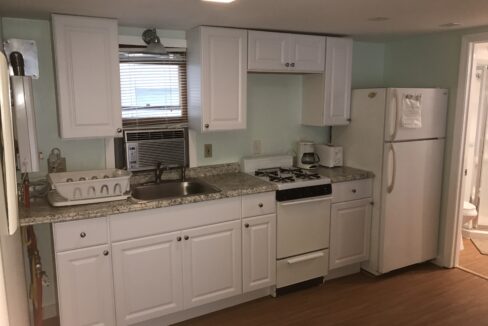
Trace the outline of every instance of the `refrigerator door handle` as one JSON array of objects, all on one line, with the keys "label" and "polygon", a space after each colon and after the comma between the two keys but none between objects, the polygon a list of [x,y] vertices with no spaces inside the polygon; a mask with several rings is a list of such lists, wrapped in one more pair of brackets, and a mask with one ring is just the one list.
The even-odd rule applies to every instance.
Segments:
[{"label": "refrigerator door handle", "polygon": [[390,134],[391,140],[392,141],[394,141],[396,137],[399,121],[400,111],[399,113],[400,103],[400,99],[397,88],[396,90],[395,88],[393,91],[393,98],[395,102],[395,118],[394,122],[393,131],[391,135]]},{"label": "refrigerator door handle", "polygon": [[16,171],[14,142],[13,129],[13,122],[11,110],[9,78],[9,73],[7,60],[4,54],[0,51],[0,104],[1,134],[1,163],[0,170],[2,173],[3,185],[6,205],[6,213],[8,221],[8,231],[10,235],[14,235],[18,227],[18,215]]},{"label": "refrigerator door handle", "polygon": [[393,165],[392,170],[392,176],[390,184],[387,187],[387,192],[390,193],[393,191],[395,183],[396,171],[396,155],[394,147],[394,146],[391,142],[390,146],[390,150],[392,154],[392,161]]}]

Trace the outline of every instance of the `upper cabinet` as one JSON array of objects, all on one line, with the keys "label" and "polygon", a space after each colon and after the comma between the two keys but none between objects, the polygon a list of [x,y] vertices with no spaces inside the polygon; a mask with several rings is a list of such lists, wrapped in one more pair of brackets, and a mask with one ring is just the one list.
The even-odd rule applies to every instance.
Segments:
[{"label": "upper cabinet", "polygon": [[254,31],[249,31],[249,41],[248,70],[258,72],[277,72],[300,73],[323,73],[325,60],[325,37],[319,36],[302,35],[281,33]]},{"label": "upper cabinet", "polygon": [[247,71],[247,30],[207,27],[199,27],[187,32],[188,88],[188,111],[190,128],[203,132],[212,131],[246,129]]},{"label": "upper cabinet", "polygon": [[60,133],[62,138],[84,138],[121,136],[122,132],[119,65],[118,52],[118,28],[116,20],[62,15],[52,15],[52,24],[56,72],[58,106]]},{"label": "upper cabinet", "polygon": [[306,75],[303,77],[302,118],[302,124],[314,126],[324,126],[345,125],[349,124],[350,118],[350,104],[351,88],[352,66],[352,57],[353,43],[352,39],[327,37],[325,64],[325,70],[324,74],[318,75]]}]

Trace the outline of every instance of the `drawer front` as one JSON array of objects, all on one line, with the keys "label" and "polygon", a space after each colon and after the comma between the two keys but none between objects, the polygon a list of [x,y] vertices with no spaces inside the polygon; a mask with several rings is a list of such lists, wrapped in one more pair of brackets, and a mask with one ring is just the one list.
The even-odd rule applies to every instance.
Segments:
[{"label": "drawer front", "polygon": [[272,214],[276,212],[276,202],[275,200],[276,196],[275,192],[269,192],[265,193],[243,196],[242,199],[242,217],[250,217],[262,215]]},{"label": "drawer front", "polygon": [[283,259],[282,259],[277,262],[277,287],[279,288],[300,282],[327,275],[328,271],[328,262],[329,250],[323,250]]},{"label": "drawer front", "polygon": [[333,196],[332,203],[341,202],[355,200],[370,197],[372,196],[372,179],[364,179],[362,180],[358,180],[346,182],[336,183],[332,185]]},{"label": "drawer front", "polygon": [[55,252],[59,252],[69,250],[82,248],[99,245],[106,244],[108,243],[108,232],[107,221],[105,217],[100,218],[81,220],[77,221],[56,223],[53,225],[54,247]]}]

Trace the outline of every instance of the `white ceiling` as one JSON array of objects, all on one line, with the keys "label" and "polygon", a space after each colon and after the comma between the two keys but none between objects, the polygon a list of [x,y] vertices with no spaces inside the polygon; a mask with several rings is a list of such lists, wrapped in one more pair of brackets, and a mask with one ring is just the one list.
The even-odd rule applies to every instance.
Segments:
[{"label": "white ceiling", "polygon": [[[340,34],[358,36],[371,36],[408,34],[441,31],[446,29],[438,26],[450,22],[457,22],[462,24],[459,28],[488,25],[488,0],[273,0],[238,0],[229,4],[222,4],[192,0],[0,0],[0,15],[9,17],[48,18],[51,12],[118,18],[120,25],[185,30],[198,25],[230,26],[248,28],[296,31],[329,34]],[[368,21],[369,17],[390,17],[389,21],[377,22]]]}]

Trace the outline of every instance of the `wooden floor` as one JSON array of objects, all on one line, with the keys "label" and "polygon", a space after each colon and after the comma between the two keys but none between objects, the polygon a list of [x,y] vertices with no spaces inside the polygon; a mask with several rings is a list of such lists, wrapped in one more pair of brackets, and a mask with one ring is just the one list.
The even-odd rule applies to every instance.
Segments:
[{"label": "wooden floor", "polygon": [[398,272],[377,278],[364,274],[359,274],[328,282],[322,286],[286,295],[275,299],[270,297],[261,299],[181,323],[180,325],[233,325],[373,325],[454,325],[458,326],[473,325],[488,325],[488,281],[459,269],[442,269],[430,264],[423,264]]},{"label": "wooden floor", "polygon": [[488,255],[482,255],[475,246],[469,239],[463,239],[464,250],[460,251],[459,262],[459,266],[465,268],[482,275],[488,277]]}]

